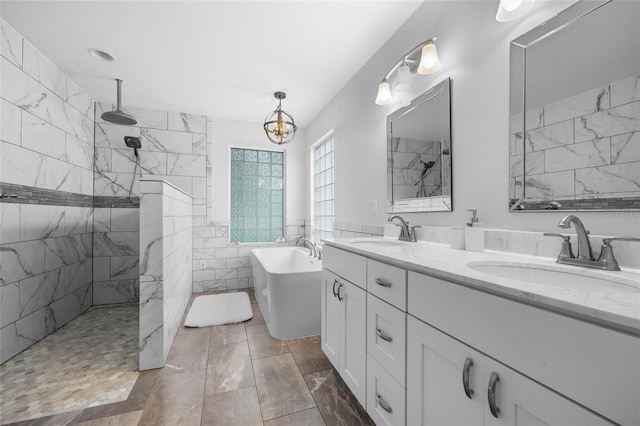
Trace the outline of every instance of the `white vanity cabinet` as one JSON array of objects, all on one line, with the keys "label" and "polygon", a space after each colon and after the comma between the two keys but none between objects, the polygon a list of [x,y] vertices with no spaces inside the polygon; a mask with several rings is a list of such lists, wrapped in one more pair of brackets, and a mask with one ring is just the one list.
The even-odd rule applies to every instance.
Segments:
[{"label": "white vanity cabinet", "polygon": [[366,272],[365,259],[359,256],[329,247],[324,247],[325,257],[322,279],[321,312],[322,310],[321,332],[322,350],[334,366],[362,406],[366,406],[366,291],[346,278],[359,280],[360,285],[364,285]]},{"label": "white vanity cabinet", "polygon": [[587,317],[576,318],[556,310],[553,301],[535,306],[504,296],[498,287],[490,287],[496,294],[478,289],[484,283],[464,285],[415,271],[425,271],[425,266],[416,265],[415,270],[404,261],[373,254],[369,257],[325,245],[322,303],[322,348],[377,425],[547,425],[570,426],[617,424],[640,426],[640,337],[600,325]]},{"label": "white vanity cabinet", "polygon": [[[640,339],[630,335],[426,275],[409,272],[408,279],[408,375],[407,398],[409,424],[443,424],[439,421],[425,421],[424,415],[435,411],[433,401],[440,398],[457,406],[466,401],[462,379],[466,357],[470,357],[474,364],[470,370],[470,385],[481,402],[484,422],[474,424],[520,424],[526,419],[532,422],[526,424],[573,425],[607,424],[640,425]],[[490,414],[488,390],[492,372],[498,375],[495,402],[500,411],[497,418]],[[441,385],[451,397],[446,397],[438,390]],[[456,413],[462,415],[463,409],[455,409]]]},{"label": "white vanity cabinet", "polygon": [[407,425],[556,425],[560,426],[573,425],[607,425],[612,424],[577,404],[550,390],[421,321],[409,316],[408,323],[408,344],[407,411]]}]

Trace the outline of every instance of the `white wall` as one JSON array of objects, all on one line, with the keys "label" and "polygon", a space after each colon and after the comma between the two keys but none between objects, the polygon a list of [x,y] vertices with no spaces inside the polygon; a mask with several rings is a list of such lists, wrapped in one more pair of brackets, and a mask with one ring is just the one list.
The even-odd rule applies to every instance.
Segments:
[{"label": "white wall", "polygon": [[230,148],[248,148],[262,150],[285,151],[285,223],[305,219],[307,210],[304,202],[307,187],[304,178],[307,172],[308,162],[304,130],[299,129],[293,141],[281,146],[272,143],[268,140],[261,123],[255,123],[217,118],[213,118],[213,163],[212,172],[214,185],[213,190],[213,221],[218,222],[229,223],[229,211]]},{"label": "white wall", "polygon": [[[429,1],[424,3],[337,95],[306,129],[306,139],[309,145],[334,128],[335,148],[335,209],[337,222],[358,223],[372,225],[383,223],[388,216],[384,210],[386,202],[386,116],[446,77],[452,77],[452,114],[453,212],[405,214],[412,223],[439,226],[462,225],[468,218],[467,209],[478,209],[480,218],[488,228],[539,231],[556,230],[556,224],[566,212],[510,213],[508,209],[509,107],[509,42],[518,36],[555,15],[574,2],[554,1],[538,1],[526,17],[507,23],[498,23],[494,18],[499,1]],[[436,75],[415,77],[413,90],[390,105],[381,107],[374,104],[378,84],[387,71],[404,53],[417,44],[433,36],[438,37],[438,51],[443,67]],[[631,236],[640,236],[639,216],[602,212],[579,212],[580,216],[592,233]],[[371,200],[378,200],[378,214],[371,214]]]}]

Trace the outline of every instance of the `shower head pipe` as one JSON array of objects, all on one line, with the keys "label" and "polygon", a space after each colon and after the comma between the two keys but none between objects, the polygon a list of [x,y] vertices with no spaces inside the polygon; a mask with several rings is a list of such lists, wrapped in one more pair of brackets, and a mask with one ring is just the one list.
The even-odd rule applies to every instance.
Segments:
[{"label": "shower head pipe", "polygon": [[116,79],[117,87],[117,106],[115,111],[110,111],[104,112],[101,116],[102,119],[108,122],[123,125],[133,125],[137,124],[137,120],[131,115],[123,111],[122,112],[121,91],[121,87],[122,79]]}]

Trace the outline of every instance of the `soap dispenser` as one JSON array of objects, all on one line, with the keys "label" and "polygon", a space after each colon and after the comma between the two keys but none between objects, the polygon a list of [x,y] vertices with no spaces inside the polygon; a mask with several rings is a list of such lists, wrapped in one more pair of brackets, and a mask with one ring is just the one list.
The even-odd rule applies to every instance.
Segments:
[{"label": "soap dispenser", "polygon": [[471,251],[479,252],[484,251],[484,229],[483,225],[479,220],[477,216],[477,209],[467,210],[473,213],[470,222],[466,223],[465,230],[465,246],[466,250]]}]

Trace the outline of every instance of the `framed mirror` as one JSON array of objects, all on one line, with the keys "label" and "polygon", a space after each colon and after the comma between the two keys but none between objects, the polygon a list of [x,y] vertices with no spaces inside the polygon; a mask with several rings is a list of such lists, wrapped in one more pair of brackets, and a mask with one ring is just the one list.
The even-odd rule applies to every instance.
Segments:
[{"label": "framed mirror", "polygon": [[580,210],[640,210],[640,1],[583,0],[574,4],[551,19],[511,42],[510,73],[510,184],[509,202],[511,211]]},{"label": "framed mirror", "polygon": [[387,172],[388,198],[387,209],[388,213],[444,211],[452,211],[451,148],[450,87],[450,79],[446,79],[415,99],[408,105],[387,116]]}]

